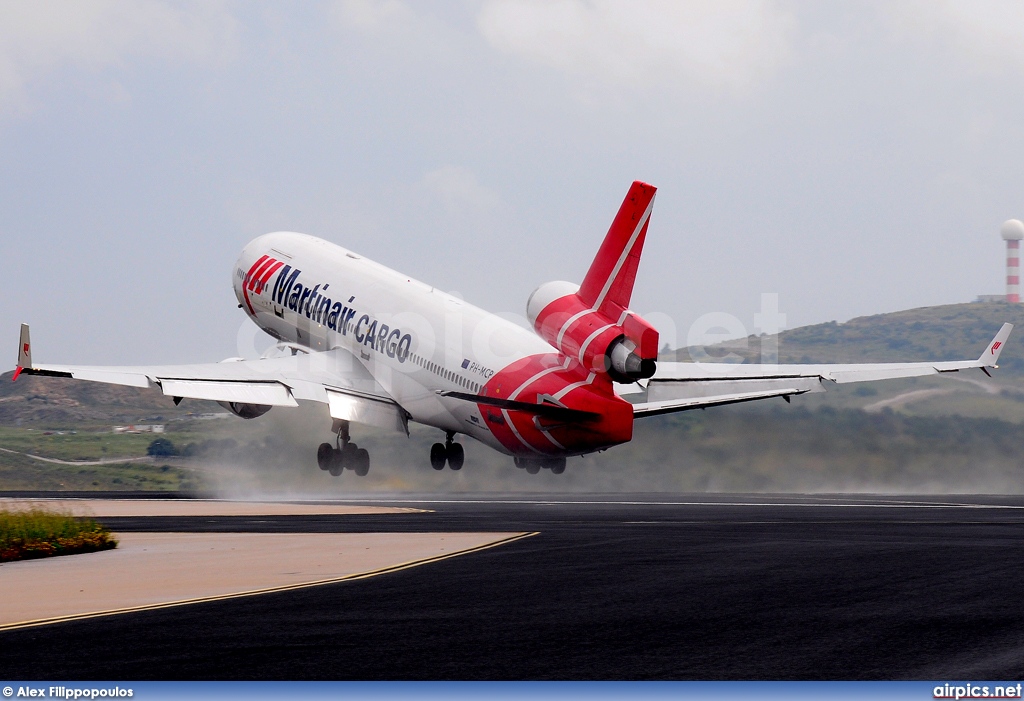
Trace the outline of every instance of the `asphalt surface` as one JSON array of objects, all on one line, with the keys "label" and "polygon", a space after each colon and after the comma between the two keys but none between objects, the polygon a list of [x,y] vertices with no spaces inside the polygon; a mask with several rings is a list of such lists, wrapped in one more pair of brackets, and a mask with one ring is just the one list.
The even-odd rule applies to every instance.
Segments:
[{"label": "asphalt surface", "polygon": [[381,532],[385,531],[540,531],[539,535],[500,547],[367,580],[0,633],[0,679],[78,680],[209,679],[989,679],[1024,679],[1024,498],[862,498],[658,495],[633,497],[507,498],[454,501],[425,497],[380,503],[434,509],[432,513],[361,516],[104,518],[115,531]]}]

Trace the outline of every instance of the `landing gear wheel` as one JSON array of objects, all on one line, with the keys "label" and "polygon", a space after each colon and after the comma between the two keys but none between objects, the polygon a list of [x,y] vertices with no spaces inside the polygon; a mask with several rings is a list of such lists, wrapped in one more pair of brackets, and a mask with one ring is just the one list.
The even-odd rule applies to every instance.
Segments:
[{"label": "landing gear wheel", "polygon": [[444,444],[436,443],[432,445],[430,452],[430,461],[432,468],[439,471],[444,469],[447,458],[447,451]]},{"label": "landing gear wheel", "polygon": [[449,466],[452,470],[457,471],[461,469],[464,463],[465,455],[463,446],[458,443],[453,443],[447,446],[447,458]]},{"label": "landing gear wheel", "polygon": [[330,466],[330,462],[334,452],[334,449],[332,445],[328,443],[323,443],[318,447],[317,456],[317,461],[318,465],[321,470],[328,470]]},{"label": "landing gear wheel", "polygon": [[353,470],[357,475],[364,476],[368,473],[370,464],[369,453],[364,449],[359,449],[357,445],[350,440],[349,422],[345,420],[335,419],[331,431],[337,434],[337,448],[326,442],[318,447],[317,458],[320,469],[328,471],[332,476],[340,476],[345,469]]},{"label": "landing gear wheel", "polygon": [[540,470],[540,466],[539,462],[535,461],[530,461],[526,463],[525,468],[526,472],[532,475],[538,474]]},{"label": "landing gear wheel", "polygon": [[344,466],[354,470],[356,463],[356,455],[359,449],[356,444],[349,442],[341,447],[340,452]]},{"label": "landing gear wheel", "polygon": [[355,452],[355,456],[353,469],[357,475],[361,477],[367,475],[370,467],[370,461],[368,451],[365,449],[357,449]]},{"label": "landing gear wheel", "polygon": [[552,474],[562,474],[565,470],[566,464],[566,460],[563,458],[557,458],[552,460],[550,467]]},{"label": "landing gear wheel", "polygon": [[331,475],[336,477],[341,475],[344,469],[345,464],[342,451],[331,448],[331,455],[328,464],[328,470]]}]

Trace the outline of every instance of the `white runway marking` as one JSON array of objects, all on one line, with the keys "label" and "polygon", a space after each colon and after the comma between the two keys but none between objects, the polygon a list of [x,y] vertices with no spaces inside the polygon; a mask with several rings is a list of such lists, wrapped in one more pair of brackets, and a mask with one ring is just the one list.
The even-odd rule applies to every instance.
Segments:
[{"label": "white runway marking", "polygon": [[747,507],[853,508],[904,509],[993,509],[1024,510],[1024,505],[964,503],[960,502],[933,502],[901,500],[893,501],[855,501],[849,502],[824,500],[820,501],[655,501],[629,500],[572,500],[524,499],[370,499],[351,500],[350,503],[423,504],[429,505],[438,504],[490,504],[556,506],[584,506],[588,505],[609,506],[722,506]]}]

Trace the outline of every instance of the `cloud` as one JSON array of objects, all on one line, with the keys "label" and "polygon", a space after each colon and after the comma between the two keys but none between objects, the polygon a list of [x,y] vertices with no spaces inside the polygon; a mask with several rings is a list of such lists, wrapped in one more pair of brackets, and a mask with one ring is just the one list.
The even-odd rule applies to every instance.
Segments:
[{"label": "cloud", "polygon": [[77,0],[73,2],[0,0],[0,111],[23,111],[30,108],[29,88],[54,72],[68,66],[94,71],[125,64],[134,58],[149,57],[196,62],[220,62],[230,55],[235,44],[236,23],[222,2],[169,3],[156,0],[139,0],[129,3],[106,0]]},{"label": "cloud", "polygon": [[348,48],[361,54],[361,59],[368,53],[380,56],[378,67],[388,66],[405,71],[424,71],[424,65],[432,65],[431,61],[443,56],[456,61],[463,59],[466,37],[444,14],[425,8],[426,3],[408,3],[401,0],[335,0],[328,6],[327,15],[332,26],[347,38],[358,36],[364,41]]},{"label": "cloud", "polygon": [[885,4],[885,15],[899,39],[910,42],[932,41],[944,46],[960,58],[965,59],[977,69],[987,71],[1024,70],[1024,43],[1021,39],[1021,30],[1024,25],[1024,5],[1017,0],[978,0],[968,3],[955,2],[951,0],[917,0],[910,2]]},{"label": "cloud", "polygon": [[357,30],[365,34],[378,34],[387,32],[399,27],[407,27],[415,23],[416,15],[407,4],[398,0],[340,0],[333,5],[333,14],[337,22],[345,27]]},{"label": "cloud", "polygon": [[478,28],[487,41],[497,49],[562,72],[590,86],[602,86],[664,89],[665,85],[696,84],[723,91],[740,92],[777,70],[788,57],[795,19],[770,0],[713,0],[709,1],[641,0],[625,3],[608,0],[488,0],[478,14]]},{"label": "cloud", "polygon": [[438,169],[426,173],[416,186],[418,190],[429,195],[430,199],[439,202],[448,214],[455,217],[472,219],[485,217],[496,212],[505,206],[498,194],[480,183],[473,172],[461,166],[447,165]]}]

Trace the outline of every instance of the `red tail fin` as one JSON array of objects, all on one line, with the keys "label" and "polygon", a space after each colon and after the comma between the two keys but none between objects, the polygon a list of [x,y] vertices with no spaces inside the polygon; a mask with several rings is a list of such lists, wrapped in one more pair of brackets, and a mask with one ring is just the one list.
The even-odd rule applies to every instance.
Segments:
[{"label": "red tail fin", "polygon": [[656,187],[635,180],[626,196],[578,292],[579,298],[587,305],[595,309],[602,309],[610,303],[623,308],[628,308],[652,209]]}]

